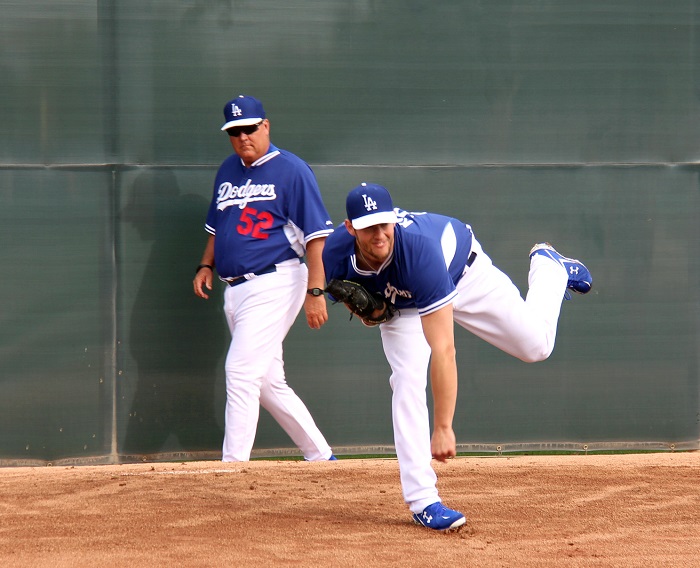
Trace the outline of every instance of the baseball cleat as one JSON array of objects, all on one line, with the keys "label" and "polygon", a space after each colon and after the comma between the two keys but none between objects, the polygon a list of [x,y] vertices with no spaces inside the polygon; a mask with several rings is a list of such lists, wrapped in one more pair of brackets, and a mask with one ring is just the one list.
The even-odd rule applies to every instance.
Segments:
[{"label": "baseball cleat", "polygon": [[443,531],[447,531],[458,528],[465,524],[466,520],[463,514],[445,507],[440,501],[427,506],[420,514],[413,513],[413,517],[414,523],[434,530]]},{"label": "baseball cleat", "polygon": [[529,255],[531,259],[536,254],[544,256],[553,260],[561,265],[567,272],[569,278],[567,284],[568,289],[580,294],[586,294],[592,289],[592,277],[590,272],[584,264],[578,260],[565,257],[559,253],[548,243],[537,243],[531,250]]}]

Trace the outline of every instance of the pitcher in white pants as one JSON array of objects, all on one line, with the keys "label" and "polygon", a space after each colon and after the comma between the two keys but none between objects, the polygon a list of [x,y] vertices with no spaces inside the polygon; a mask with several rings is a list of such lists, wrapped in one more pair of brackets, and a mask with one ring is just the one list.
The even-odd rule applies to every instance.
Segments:
[{"label": "pitcher in white pants", "polygon": [[[384,351],[391,368],[392,408],[394,436],[404,497],[416,523],[437,530],[456,529],[466,522],[464,515],[442,505],[436,486],[437,477],[431,465],[432,458],[442,461],[456,455],[456,438],[452,427],[457,395],[457,373],[454,322],[507,353],[526,362],[543,361],[553,352],[562,301],[568,289],[583,295],[590,290],[592,283],[590,272],[580,261],[563,257],[547,243],[536,244],[530,251],[529,289],[525,301],[508,276],[495,267],[474,236],[470,226],[454,218],[431,213],[411,213],[395,208],[387,190],[375,184],[362,183],[348,194],[346,205],[348,219],[327,239],[323,254],[327,280],[350,280],[381,296],[396,308],[396,316],[379,325]],[[433,432],[431,437],[426,393],[428,370],[434,399]],[[383,314],[380,309],[363,323],[370,325]]]}]

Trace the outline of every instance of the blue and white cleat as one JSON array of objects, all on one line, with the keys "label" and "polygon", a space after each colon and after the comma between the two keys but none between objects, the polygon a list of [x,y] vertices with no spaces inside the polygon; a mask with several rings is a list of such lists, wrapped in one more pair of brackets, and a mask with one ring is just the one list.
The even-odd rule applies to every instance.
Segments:
[{"label": "blue and white cleat", "polygon": [[445,507],[440,501],[427,506],[420,514],[413,514],[413,519],[415,523],[434,530],[445,531],[456,529],[465,524],[466,520],[463,514]]},{"label": "blue and white cleat", "polygon": [[590,272],[584,264],[578,260],[565,257],[559,253],[548,243],[537,243],[531,250],[529,256],[531,258],[536,254],[548,257],[558,263],[566,269],[569,278],[567,284],[567,288],[579,294],[586,294],[592,289],[592,277]]}]

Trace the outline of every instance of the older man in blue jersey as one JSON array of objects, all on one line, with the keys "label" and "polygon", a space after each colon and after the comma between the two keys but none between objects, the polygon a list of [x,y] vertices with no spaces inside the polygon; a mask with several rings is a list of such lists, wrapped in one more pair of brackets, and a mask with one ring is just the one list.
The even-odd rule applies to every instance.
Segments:
[{"label": "older man in blue jersey", "polygon": [[297,156],[272,144],[270,138],[270,123],[261,102],[253,97],[241,94],[224,105],[225,122],[221,130],[227,133],[234,153],[224,160],[217,173],[205,226],[209,236],[193,281],[194,294],[208,300],[215,270],[225,284],[224,309],[232,337],[225,364],[226,386],[225,432],[222,455],[223,461],[246,461],[250,458],[258,422],[260,405],[266,408],[287,433],[309,461],[334,459],[330,447],[304,404],[286,382],[283,359],[283,342],[303,305],[309,327],[319,329],[328,319],[323,291],[324,273],[321,254],[326,237],[333,232],[333,225],[323,202],[316,179],[310,167]]},{"label": "older man in blue jersey", "polygon": [[[389,192],[381,185],[363,183],[348,193],[346,203],[347,219],[327,240],[323,254],[327,282],[334,279],[355,281],[398,308],[398,314],[380,327],[384,351],[391,368],[392,412],[394,435],[404,497],[416,523],[435,530],[455,529],[465,524],[465,516],[441,504],[436,485],[437,477],[431,465],[431,458],[443,461],[456,455],[456,438],[452,427],[457,395],[457,369],[454,336],[454,322],[507,353],[527,362],[543,361],[552,353],[562,301],[568,289],[585,295],[591,288],[592,279],[588,270],[580,261],[564,257],[546,243],[536,244],[530,252],[529,290],[525,301],[510,279],[493,264],[476,239],[470,226],[454,218],[431,213],[410,213],[394,207]],[[428,367],[434,401],[433,432],[431,438],[426,395]]]}]

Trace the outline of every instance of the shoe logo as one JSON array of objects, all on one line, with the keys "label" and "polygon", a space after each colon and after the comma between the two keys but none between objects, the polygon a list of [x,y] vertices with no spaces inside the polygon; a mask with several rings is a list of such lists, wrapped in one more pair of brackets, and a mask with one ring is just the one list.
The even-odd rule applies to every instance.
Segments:
[{"label": "shoe logo", "polygon": [[433,517],[424,512],[423,515],[424,520],[429,524],[431,523]]},{"label": "shoe logo", "polygon": [[569,269],[570,274],[574,274],[578,275],[579,271],[579,267],[577,266],[573,266],[572,264]]}]

